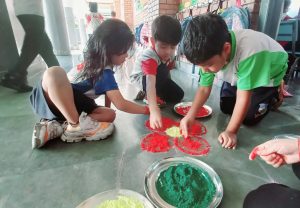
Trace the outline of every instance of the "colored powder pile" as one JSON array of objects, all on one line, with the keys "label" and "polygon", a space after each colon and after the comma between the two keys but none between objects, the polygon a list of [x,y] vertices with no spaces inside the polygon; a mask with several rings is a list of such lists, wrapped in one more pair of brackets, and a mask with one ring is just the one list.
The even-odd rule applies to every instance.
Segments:
[{"label": "colored powder pile", "polygon": [[187,154],[194,155],[199,155],[197,156],[203,155],[207,155],[210,149],[210,146],[206,140],[200,137],[189,137],[185,138],[176,138],[174,142],[174,143],[178,150],[179,150]]},{"label": "colored powder pile", "polygon": [[205,127],[205,126],[198,122],[196,123],[190,127],[188,131],[188,135],[197,136],[199,136],[207,133],[207,131]]},{"label": "colored powder pile", "polygon": [[[185,116],[188,112],[190,110],[191,106],[179,106],[176,108],[176,112],[181,115]],[[198,117],[204,117],[208,115],[209,113],[208,109],[206,109],[206,108],[202,106],[198,111],[196,115]]]},{"label": "colored powder pile", "polygon": [[171,146],[169,142],[169,137],[165,135],[162,135],[158,133],[153,133],[148,135],[142,140],[141,145],[141,149],[150,152],[166,152],[170,150],[171,148]]},{"label": "colored powder pile", "polygon": [[165,130],[174,126],[177,126],[178,128],[179,124],[179,123],[169,118],[163,117],[162,120],[162,126],[163,124],[162,128],[158,129],[152,129],[150,126],[150,120],[147,120],[145,124],[145,126],[149,129],[154,131],[158,131],[162,132],[167,131]]},{"label": "colored powder pile", "polygon": [[192,208],[190,207],[205,208],[209,207],[214,197],[216,192],[216,188],[207,172],[199,168],[195,168],[188,164],[180,164],[176,166],[172,166],[160,173],[158,180],[156,182],[156,188],[158,193],[162,199],[173,206],[183,208]]},{"label": "colored powder pile", "polygon": [[164,132],[169,136],[175,138],[179,137],[183,137],[182,136],[180,132],[180,128],[175,126],[170,128],[169,128]]},{"label": "colored powder pile", "polygon": [[118,199],[114,200],[108,200],[99,205],[97,208],[144,208],[143,202],[142,204],[139,200],[138,200],[134,198],[130,197],[122,196],[118,196]]}]

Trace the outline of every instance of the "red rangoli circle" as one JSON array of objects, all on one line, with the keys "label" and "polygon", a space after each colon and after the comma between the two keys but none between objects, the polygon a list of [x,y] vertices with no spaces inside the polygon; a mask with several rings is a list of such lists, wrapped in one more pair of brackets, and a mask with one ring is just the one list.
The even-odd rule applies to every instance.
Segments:
[{"label": "red rangoli circle", "polygon": [[168,152],[172,147],[172,146],[169,141],[169,137],[167,135],[163,135],[158,133],[147,134],[142,140],[141,145],[141,149],[150,152]]},{"label": "red rangoli circle", "polygon": [[205,126],[198,122],[196,122],[190,127],[189,127],[188,131],[188,135],[193,136],[199,136],[203,135],[207,133],[207,131],[205,127]]},{"label": "red rangoli circle", "polygon": [[[204,125],[199,122],[195,122],[193,126],[190,127],[188,133],[189,137],[184,139],[183,137],[176,138],[166,134],[166,130],[173,127],[179,127],[180,123],[167,117],[162,118],[163,127],[160,129],[152,129],[150,126],[150,122],[148,119],[145,123],[145,126],[153,132],[147,135],[142,139],[141,144],[141,149],[145,151],[156,153],[161,152],[167,152],[175,146],[178,150],[184,153],[191,155],[198,156],[207,155],[210,149],[209,143],[204,139],[199,136],[206,134],[207,131]],[[175,130],[175,134],[179,134]]]},{"label": "red rangoli circle", "polygon": [[178,150],[179,150],[184,153],[192,155],[202,156],[203,155],[207,155],[210,149],[210,146],[206,140],[200,137],[189,137],[185,138],[175,138],[174,143]]}]

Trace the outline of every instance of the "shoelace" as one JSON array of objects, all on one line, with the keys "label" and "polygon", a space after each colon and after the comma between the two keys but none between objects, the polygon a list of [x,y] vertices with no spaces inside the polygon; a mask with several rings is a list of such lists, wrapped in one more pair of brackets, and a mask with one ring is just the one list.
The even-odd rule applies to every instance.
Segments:
[{"label": "shoelace", "polygon": [[[84,115],[84,121],[85,125],[84,126],[88,127],[92,126],[92,128],[94,128],[98,126],[100,124],[98,123],[100,122],[96,121],[90,117],[86,115]],[[90,127],[89,129],[91,129]]]}]

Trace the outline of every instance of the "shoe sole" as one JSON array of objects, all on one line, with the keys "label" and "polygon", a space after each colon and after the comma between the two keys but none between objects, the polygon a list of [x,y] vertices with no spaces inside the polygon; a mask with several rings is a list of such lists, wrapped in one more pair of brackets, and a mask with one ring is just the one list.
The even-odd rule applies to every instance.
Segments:
[{"label": "shoe sole", "polygon": [[114,129],[114,125],[111,123],[107,129],[103,132],[102,131],[101,135],[97,134],[93,136],[87,137],[89,136],[82,136],[78,137],[75,136],[70,138],[70,136],[68,137],[64,136],[64,133],[61,137],[61,140],[65,142],[71,143],[75,143],[80,142],[83,140],[90,141],[94,141],[103,140],[105,139],[112,134]]}]

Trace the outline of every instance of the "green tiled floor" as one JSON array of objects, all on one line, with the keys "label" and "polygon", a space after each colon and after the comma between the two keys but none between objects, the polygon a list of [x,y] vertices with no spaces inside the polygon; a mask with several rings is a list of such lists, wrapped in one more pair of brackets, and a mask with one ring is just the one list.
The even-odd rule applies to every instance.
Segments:
[{"label": "green tiled floor", "polygon": [[[154,162],[167,156],[182,156],[183,154],[174,149],[168,153],[154,154],[141,151],[139,145],[141,137],[149,132],[142,124],[147,120],[147,116],[141,115],[132,115],[117,111],[117,118],[115,122],[116,129],[113,135],[107,140],[96,142],[85,142],[70,144],[64,143],[60,140],[50,141],[43,149],[31,150],[31,137],[33,124],[38,120],[32,113],[28,99],[28,94],[18,94],[4,88],[0,87],[0,204],[0,208],[33,208],[37,207],[50,208],[67,208],[74,207],[87,198],[93,195],[116,187],[118,175],[121,179],[120,183],[122,188],[136,191],[144,194],[144,175],[148,167]],[[248,161],[248,154],[254,146],[273,137],[278,134],[289,133],[300,134],[300,79],[291,82],[291,91],[296,95],[292,98],[287,98],[278,112],[271,112],[259,125],[249,128],[242,125],[239,135],[239,147],[233,151],[222,149],[217,141],[217,136],[225,127],[230,117],[221,113],[218,106],[219,98],[219,86],[215,85],[211,96],[207,104],[213,107],[213,116],[202,121],[209,131],[205,136],[211,146],[211,150],[208,156],[198,158],[213,167],[220,176],[224,187],[224,196],[220,208],[240,208],[246,193],[260,185],[269,182],[278,182],[300,189],[300,182],[293,174],[290,166],[286,166],[276,170],[259,160],[252,162]],[[197,87],[197,80],[179,71],[175,71],[173,76],[186,92],[185,101],[191,101]],[[120,88],[129,99],[133,99],[136,89],[125,83],[125,78],[120,84]],[[162,110],[164,115],[174,118],[179,119],[173,112],[171,106]],[[31,77],[30,82],[36,82],[41,73],[38,73]]]}]

